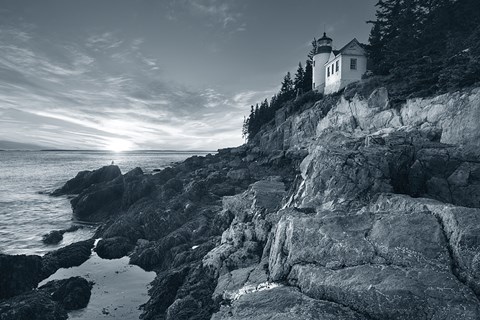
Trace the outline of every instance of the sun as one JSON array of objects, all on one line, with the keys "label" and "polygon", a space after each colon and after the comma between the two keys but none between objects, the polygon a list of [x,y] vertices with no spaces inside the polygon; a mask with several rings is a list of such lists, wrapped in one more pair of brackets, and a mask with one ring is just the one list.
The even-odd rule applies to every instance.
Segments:
[{"label": "sun", "polygon": [[119,139],[110,139],[107,144],[106,149],[113,152],[121,152],[128,151],[132,149],[133,145],[130,141]]}]

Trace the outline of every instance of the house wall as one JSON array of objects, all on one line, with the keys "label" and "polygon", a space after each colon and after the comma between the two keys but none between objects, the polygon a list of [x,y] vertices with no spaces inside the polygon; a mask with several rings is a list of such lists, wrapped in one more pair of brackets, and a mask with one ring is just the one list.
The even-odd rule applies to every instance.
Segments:
[{"label": "house wall", "polygon": [[[341,81],[342,75],[342,71],[343,67],[342,62],[341,55],[340,55],[330,62],[325,66],[326,87],[331,87],[336,84],[336,83]],[[339,63],[339,70],[337,73],[335,65],[336,66],[337,60]],[[333,74],[332,71],[332,66],[334,66],[333,70]],[[330,69],[330,76],[328,70],[328,69]]]},{"label": "house wall", "polygon": [[[367,70],[367,58],[362,55],[347,55],[341,54],[333,61],[327,66],[329,66],[334,63],[336,63],[336,60],[340,60],[340,72],[337,74],[336,72],[333,76],[327,77],[325,90],[324,91],[325,94],[329,94],[334,93],[342,89],[349,84],[357,81],[361,80],[362,76]],[[357,59],[357,69],[355,70],[350,69],[350,59]]]}]

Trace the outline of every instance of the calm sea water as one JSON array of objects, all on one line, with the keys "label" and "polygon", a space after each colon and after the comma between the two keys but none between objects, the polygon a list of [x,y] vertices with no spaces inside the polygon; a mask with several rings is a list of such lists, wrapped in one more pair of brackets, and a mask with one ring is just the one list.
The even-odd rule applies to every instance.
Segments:
[{"label": "calm sea water", "polygon": [[90,226],[72,233],[66,233],[62,242],[58,245],[44,245],[41,241],[42,235],[54,230],[64,229],[72,226],[72,213],[69,201],[66,197],[52,197],[46,194],[61,186],[80,171],[97,169],[114,161],[124,173],[138,166],[148,173],[156,169],[164,168],[174,162],[181,161],[193,155],[206,155],[201,152],[169,152],[153,151],[117,153],[86,151],[2,151],[0,155],[0,252],[10,254],[42,254],[77,241],[89,238],[93,233],[94,227]]}]

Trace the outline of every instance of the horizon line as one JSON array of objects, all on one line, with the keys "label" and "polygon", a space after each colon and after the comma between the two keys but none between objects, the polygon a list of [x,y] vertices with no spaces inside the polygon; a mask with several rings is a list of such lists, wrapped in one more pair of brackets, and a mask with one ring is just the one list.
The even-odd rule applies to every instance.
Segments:
[{"label": "horizon line", "polygon": [[191,153],[196,152],[200,152],[204,153],[209,152],[218,152],[218,150],[205,150],[197,149],[187,150],[165,149],[136,149],[120,151],[116,151],[105,149],[0,149],[0,151],[6,152],[13,151],[48,152],[62,151],[63,152],[99,152],[118,153],[141,152],[189,152]]}]

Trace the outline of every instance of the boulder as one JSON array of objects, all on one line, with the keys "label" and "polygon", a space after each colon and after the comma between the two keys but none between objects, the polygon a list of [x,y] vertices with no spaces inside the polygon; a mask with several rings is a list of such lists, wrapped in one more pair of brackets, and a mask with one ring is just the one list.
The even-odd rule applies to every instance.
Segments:
[{"label": "boulder", "polygon": [[53,301],[57,302],[66,310],[75,310],[85,308],[88,304],[90,299],[92,284],[82,277],[72,277],[68,279],[51,281],[40,287],[39,290],[47,293]]},{"label": "boulder", "polygon": [[29,320],[33,319],[40,320],[63,320],[68,318],[67,311],[80,309],[86,307],[90,298],[92,285],[86,280],[80,277],[73,277],[68,279],[51,281],[36,290],[31,291],[0,302],[0,320]]},{"label": "boulder", "polygon": [[42,242],[45,244],[50,245],[57,244],[63,240],[63,232],[62,232],[58,230],[53,230],[55,231],[52,231],[42,237]]},{"label": "boulder", "polygon": [[127,208],[135,202],[148,195],[155,189],[155,184],[151,181],[150,176],[144,175],[140,168],[135,168],[129,172],[110,181],[94,185],[84,190],[76,197],[71,200],[72,209],[76,218],[83,221],[96,222],[103,221],[112,215],[119,214],[121,210]]},{"label": "boulder", "polygon": [[41,275],[42,279],[46,278],[57,271],[60,268],[68,268],[80,265],[87,260],[88,260],[91,254],[91,250],[94,245],[94,240],[92,239],[74,243],[65,247],[59,249],[45,254],[42,258]]},{"label": "boulder", "polygon": [[67,268],[80,265],[87,260],[90,256],[94,241],[88,240],[86,241],[78,242],[48,253],[42,257],[38,256],[15,255],[13,256],[0,254],[0,273],[7,276],[1,277],[0,282],[0,299],[7,298],[26,292],[36,287],[40,281],[46,278],[55,272],[60,268]]},{"label": "boulder", "polygon": [[130,240],[124,237],[114,237],[112,238],[102,239],[96,244],[95,250],[100,257],[106,259],[118,259],[126,256],[129,252],[133,250],[134,246],[130,241]]},{"label": "boulder", "polygon": [[62,187],[52,192],[52,196],[57,196],[69,194],[80,194],[82,191],[95,184],[106,182],[113,180],[122,174],[118,166],[114,165],[109,165],[96,170],[90,171],[82,171],[77,174],[76,177],[70,180]]},{"label": "boulder", "polygon": [[0,302],[0,320],[7,320],[66,320],[68,317],[67,311],[58,303],[52,300],[47,292],[42,292],[32,291]]},{"label": "boulder", "polygon": [[28,291],[37,287],[38,283],[42,280],[41,274],[42,264],[42,258],[38,256],[16,255],[10,255],[0,254],[0,274],[2,275],[0,278],[0,299],[3,299],[12,297]]},{"label": "boulder", "polygon": [[105,184],[94,185],[91,187],[85,190],[76,197],[71,200],[72,207],[75,218],[81,221],[98,222],[104,220],[111,215],[119,212],[121,208],[121,204],[124,191],[123,177],[118,177],[118,178]]}]

